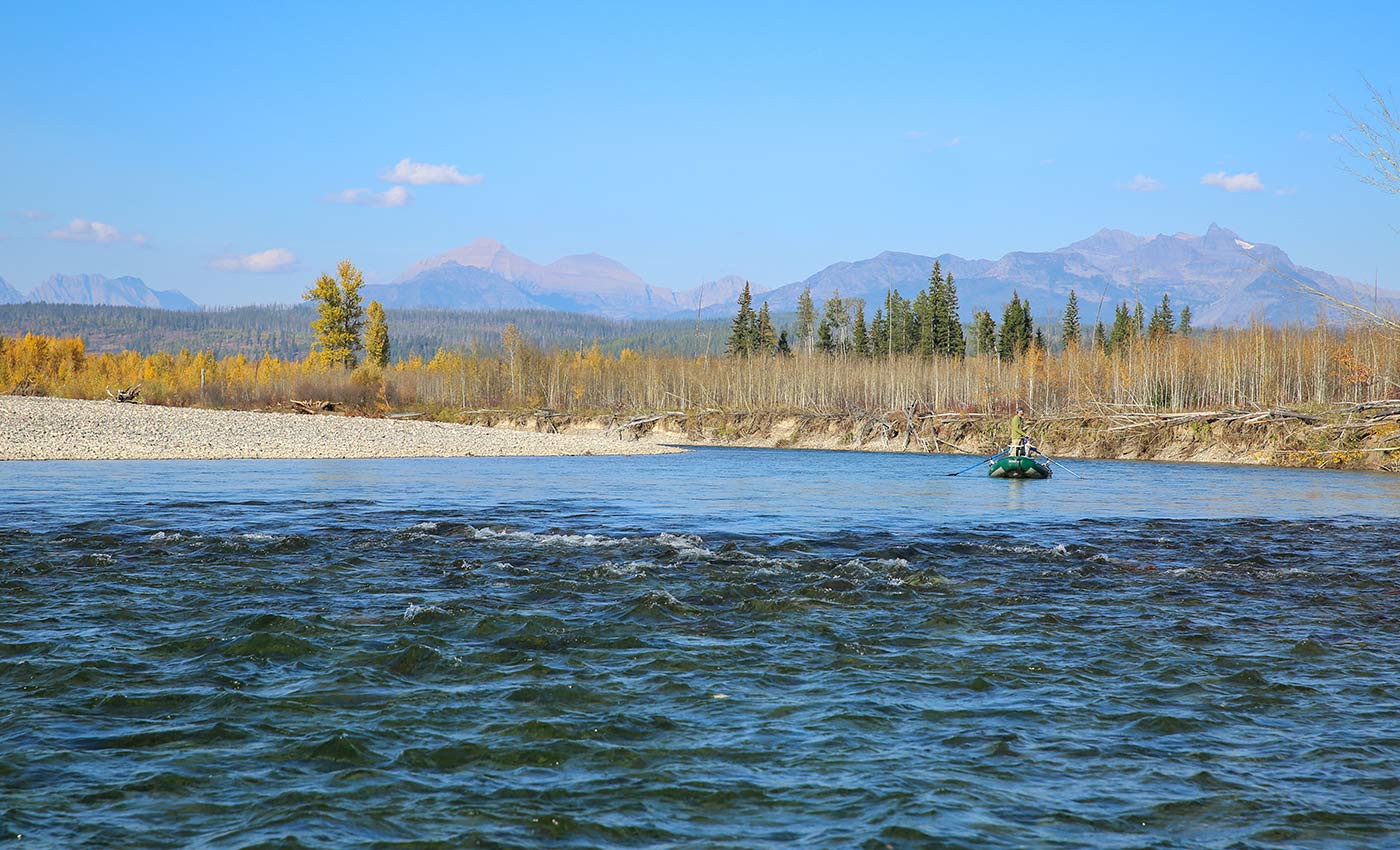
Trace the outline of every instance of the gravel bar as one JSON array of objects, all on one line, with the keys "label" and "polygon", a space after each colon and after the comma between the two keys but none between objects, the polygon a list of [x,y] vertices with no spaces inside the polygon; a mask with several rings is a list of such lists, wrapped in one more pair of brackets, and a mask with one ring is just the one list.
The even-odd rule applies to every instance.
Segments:
[{"label": "gravel bar", "polygon": [[670,453],[680,449],[649,443],[619,440],[596,434],[547,434],[504,430],[461,424],[341,416],[217,410],[53,398],[0,396],[0,460],[232,459],[236,458],[279,459],[501,456],[636,455]]}]

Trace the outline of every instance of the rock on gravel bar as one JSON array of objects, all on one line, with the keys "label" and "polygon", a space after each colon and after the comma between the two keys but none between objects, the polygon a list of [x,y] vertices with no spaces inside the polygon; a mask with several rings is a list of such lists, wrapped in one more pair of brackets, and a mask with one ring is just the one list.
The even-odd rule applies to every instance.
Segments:
[{"label": "rock on gravel bar", "polygon": [[197,409],[68,399],[0,396],[0,460],[200,459],[263,458],[358,458],[500,456],[635,455],[676,452],[675,448],[587,434],[556,435],[502,430],[472,425],[341,416]]}]

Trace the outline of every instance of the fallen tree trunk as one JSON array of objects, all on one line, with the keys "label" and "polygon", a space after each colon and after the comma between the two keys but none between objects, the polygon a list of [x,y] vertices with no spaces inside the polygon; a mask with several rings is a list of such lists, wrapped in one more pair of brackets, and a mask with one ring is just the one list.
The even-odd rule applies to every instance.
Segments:
[{"label": "fallen tree trunk", "polygon": [[139,401],[141,383],[137,383],[123,389],[119,389],[114,393],[110,386],[106,387],[106,393],[112,401],[120,403],[135,403]]},{"label": "fallen tree trunk", "polygon": [[289,399],[287,403],[296,413],[305,414],[314,414],[322,412],[333,412],[339,407],[341,403],[324,400],[303,400]]}]

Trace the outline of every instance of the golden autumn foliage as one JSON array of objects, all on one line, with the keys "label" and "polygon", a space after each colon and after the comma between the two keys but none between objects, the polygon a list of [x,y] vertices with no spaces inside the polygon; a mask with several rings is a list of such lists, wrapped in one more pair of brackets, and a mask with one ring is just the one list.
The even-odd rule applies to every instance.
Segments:
[{"label": "golden autumn foliage", "polygon": [[142,400],[159,404],[242,408],[273,407],[291,398],[332,399],[367,413],[411,408],[449,415],[451,410],[546,409],[584,413],[616,410],[825,411],[898,409],[915,404],[938,410],[991,410],[1022,402],[1038,415],[1083,410],[1097,404],[1134,405],[1161,410],[1191,410],[1250,405],[1275,406],[1393,398],[1400,389],[1400,339],[1375,329],[1336,330],[1256,327],[1140,341],[1111,356],[1089,347],[1059,352],[1042,352],[1008,363],[989,355],[956,360],[907,356],[884,360],[814,354],[783,357],[726,358],[604,353],[595,345],[582,350],[539,350],[508,331],[503,352],[439,350],[430,360],[414,357],[384,366],[368,363],[353,370],[325,364],[322,358],[215,357],[206,352],[88,354],[81,339],[38,336],[0,337],[0,392],[20,391],[77,398],[104,399],[106,388],[142,383]]}]

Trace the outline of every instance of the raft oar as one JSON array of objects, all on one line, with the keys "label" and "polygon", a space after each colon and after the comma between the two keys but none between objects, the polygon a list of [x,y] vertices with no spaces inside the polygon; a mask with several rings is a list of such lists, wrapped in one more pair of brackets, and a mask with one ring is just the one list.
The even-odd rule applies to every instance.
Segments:
[{"label": "raft oar", "polygon": [[982,459],[965,469],[952,473],[947,473],[946,476],[956,476],[976,468],[984,463],[989,463],[1007,454],[1007,451],[1003,451],[991,457]]},{"label": "raft oar", "polygon": [[1074,476],[1081,479],[1084,477],[1076,473],[1071,469],[1063,464],[1051,458],[1042,451],[1035,447],[1032,447],[1032,450],[1044,457],[1048,462],[1057,466]]}]

